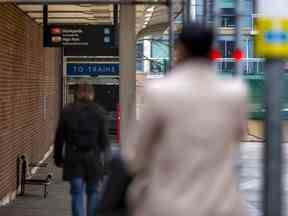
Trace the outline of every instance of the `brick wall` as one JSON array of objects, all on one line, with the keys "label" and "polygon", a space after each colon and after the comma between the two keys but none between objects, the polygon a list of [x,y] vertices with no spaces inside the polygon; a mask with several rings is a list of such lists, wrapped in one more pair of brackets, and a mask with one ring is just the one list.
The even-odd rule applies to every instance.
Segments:
[{"label": "brick wall", "polygon": [[59,50],[50,48],[42,48],[42,28],[13,4],[0,4],[0,200],[8,193],[15,190],[16,186],[16,159],[18,154],[26,153],[30,160],[36,161],[41,159],[48,150],[53,141],[54,132],[60,103],[60,81],[59,60],[61,59]]}]

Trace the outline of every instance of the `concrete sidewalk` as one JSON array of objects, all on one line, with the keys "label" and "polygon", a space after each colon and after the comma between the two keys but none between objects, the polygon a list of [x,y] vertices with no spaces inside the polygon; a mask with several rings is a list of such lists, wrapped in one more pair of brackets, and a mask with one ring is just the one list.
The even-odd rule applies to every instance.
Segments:
[{"label": "concrete sidewalk", "polygon": [[[62,182],[62,170],[55,167],[51,159],[47,162],[49,163],[48,172],[53,172],[54,176],[54,180],[48,189],[49,193],[47,199],[43,199],[42,190],[41,186],[27,186],[27,191],[24,196],[18,196],[16,200],[12,202],[8,205],[0,208],[0,215],[3,216],[71,216],[70,205],[69,186],[67,182]],[[262,154],[261,154],[263,143],[259,143],[251,142],[253,143],[245,142],[241,147],[241,159],[239,162],[241,163],[240,182],[240,188],[246,195],[248,208],[252,216],[261,216],[261,194],[261,182],[263,181],[262,172]],[[285,183],[283,189],[286,193],[284,204],[286,207],[286,212],[282,215],[288,215],[288,166],[285,166],[283,171],[285,172]],[[285,164],[288,164],[288,144],[285,144]]]},{"label": "concrete sidewalk", "polygon": [[[262,189],[263,177],[263,173],[262,154],[264,143],[250,142],[246,142],[241,145],[241,158],[240,163],[242,168],[240,172],[240,189],[245,193],[250,213],[251,216],[261,216],[262,207],[261,202],[262,204],[262,197],[263,193]],[[284,155],[283,162],[284,163],[283,170],[284,179],[283,186],[284,195],[283,199],[284,211],[283,215],[287,216],[288,214],[288,153],[288,145],[286,142],[283,146],[283,157]]]}]

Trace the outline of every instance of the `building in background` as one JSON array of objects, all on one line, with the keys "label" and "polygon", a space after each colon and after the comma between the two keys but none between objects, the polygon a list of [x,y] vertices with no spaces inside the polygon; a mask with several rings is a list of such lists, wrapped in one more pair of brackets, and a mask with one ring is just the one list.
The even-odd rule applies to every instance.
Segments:
[{"label": "building in background", "polygon": [[[217,67],[219,75],[227,75],[229,76],[235,74],[235,60],[233,55],[235,48],[240,48],[244,55],[244,57],[241,62],[242,66],[241,74],[243,79],[245,79],[250,89],[250,117],[253,119],[263,119],[265,110],[264,107],[264,60],[260,58],[256,58],[254,54],[254,37],[255,35],[254,22],[256,15],[253,11],[253,0],[239,0],[239,5],[238,10],[241,14],[239,23],[237,23],[236,12],[236,0],[191,0],[191,6],[190,10],[191,14],[191,19],[198,21],[203,21],[215,26],[217,31],[217,39],[215,45],[221,54],[221,58],[217,62]],[[288,104],[288,99],[287,94],[284,93],[283,99],[284,103],[283,108],[283,116],[286,120],[288,116],[287,112]],[[237,28],[241,33],[239,40],[240,47],[237,47],[235,32]],[[288,77],[285,76],[284,92],[287,92],[288,81]]]},{"label": "building in background", "polygon": [[[190,19],[200,22],[205,22],[214,26],[217,31],[217,37],[215,45],[221,54],[221,58],[216,62],[219,75],[231,76],[235,75],[236,69],[235,64],[235,60],[233,55],[236,48],[240,48],[244,57],[241,61],[242,68],[241,73],[242,78],[246,80],[250,90],[250,117],[254,119],[263,119],[264,115],[264,59],[254,57],[254,38],[255,34],[254,23],[255,16],[253,8],[253,0],[239,0],[239,5],[238,10],[241,14],[240,20],[237,24],[236,11],[236,0],[190,0]],[[163,74],[167,71],[169,63],[169,39],[168,34],[160,34],[144,38],[137,43],[142,45],[138,45],[142,55],[138,56],[137,69],[151,76],[159,75]],[[181,26],[183,19],[185,8],[179,16],[174,20],[174,23]],[[283,113],[287,117],[285,109],[288,110],[288,97],[284,96],[285,103]],[[239,43],[236,42],[236,28],[240,31]],[[287,87],[285,86],[285,92]]]}]

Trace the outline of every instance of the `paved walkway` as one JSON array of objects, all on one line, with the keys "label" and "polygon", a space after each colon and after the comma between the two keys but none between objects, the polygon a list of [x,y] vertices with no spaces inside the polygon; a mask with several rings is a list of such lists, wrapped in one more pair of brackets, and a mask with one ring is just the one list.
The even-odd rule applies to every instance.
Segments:
[{"label": "paved walkway", "polygon": [[[262,175],[263,168],[262,163],[262,153],[263,143],[254,143],[256,142],[251,143],[247,142],[241,146],[241,158],[240,163],[242,167],[240,175],[240,188],[246,195],[250,212],[251,212],[251,216],[257,216],[262,215],[261,213],[262,209],[261,205],[262,197],[261,199],[262,193],[262,184],[263,180]],[[284,204],[286,208],[283,215],[288,215],[288,144],[285,144],[284,150],[285,164],[283,168],[285,173],[284,178],[284,183],[283,188],[285,191]]]},{"label": "paved walkway", "polygon": [[45,200],[43,197],[42,190],[42,186],[27,185],[26,190],[24,196],[17,196],[17,199],[10,204],[1,208],[0,209],[0,215],[3,216],[71,216],[70,210],[69,195],[69,185],[61,180],[61,169],[56,168],[53,164],[51,158],[49,161],[48,172],[52,172],[54,180],[52,184],[48,188],[49,195]]},{"label": "paved walkway", "polygon": [[[47,199],[42,199],[42,188],[38,186],[27,186],[27,191],[24,197],[18,196],[17,199],[7,206],[0,208],[0,215],[7,216],[71,216],[70,208],[69,185],[61,180],[61,170],[54,167],[50,158],[48,170],[54,174],[54,182],[50,185]],[[240,162],[242,166],[240,177],[240,187],[242,191],[244,191],[247,196],[248,205],[252,216],[257,216],[261,215],[261,208],[260,204],[261,198],[261,174],[262,170],[261,161],[261,148],[262,144],[253,142],[254,143],[246,143],[242,145],[241,152],[242,156]],[[286,177],[285,189],[286,193],[286,205],[288,208],[288,165],[285,169]],[[288,146],[286,146],[286,165],[288,161]],[[288,211],[286,211],[284,215],[288,215]]]}]

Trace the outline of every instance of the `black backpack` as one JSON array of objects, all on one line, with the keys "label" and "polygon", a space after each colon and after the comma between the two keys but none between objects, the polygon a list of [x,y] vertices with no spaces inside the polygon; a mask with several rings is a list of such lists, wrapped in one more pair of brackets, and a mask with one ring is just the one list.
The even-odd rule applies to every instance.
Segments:
[{"label": "black backpack", "polygon": [[99,121],[99,116],[96,110],[95,111],[95,107],[86,105],[82,107],[81,106],[78,116],[76,124],[76,129],[74,130],[73,143],[77,150],[82,151],[89,151],[93,150],[98,151],[98,138],[99,128],[97,124],[101,121]]}]

